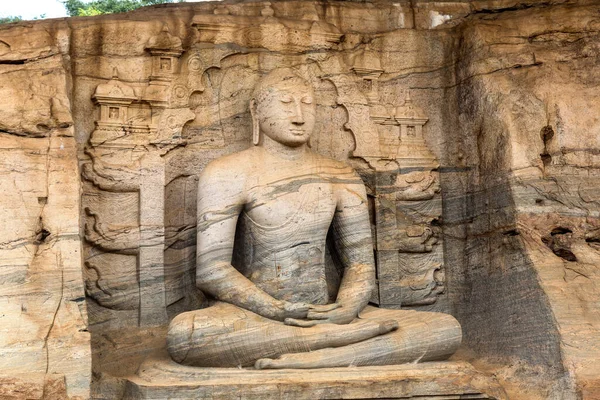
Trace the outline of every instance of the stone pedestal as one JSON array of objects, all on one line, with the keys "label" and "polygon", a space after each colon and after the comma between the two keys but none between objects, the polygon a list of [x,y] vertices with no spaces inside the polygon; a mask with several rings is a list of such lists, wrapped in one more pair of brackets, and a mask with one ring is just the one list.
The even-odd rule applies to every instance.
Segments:
[{"label": "stone pedestal", "polygon": [[237,399],[241,400],[260,399],[312,400],[319,399],[490,399],[502,400],[508,399],[504,391],[494,379],[478,373],[470,364],[463,362],[438,362],[392,366],[333,368],[309,370],[267,370],[187,367],[177,364],[164,355],[147,359],[141,366],[136,377],[128,378],[125,399],[228,399]]}]

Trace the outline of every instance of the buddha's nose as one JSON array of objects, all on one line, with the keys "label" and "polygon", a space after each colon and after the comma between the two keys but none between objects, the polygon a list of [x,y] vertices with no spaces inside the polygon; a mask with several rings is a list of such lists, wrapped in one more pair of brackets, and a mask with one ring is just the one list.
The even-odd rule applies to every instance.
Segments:
[{"label": "buddha's nose", "polygon": [[303,113],[300,102],[296,101],[295,104],[295,112],[293,116],[292,115],[292,120],[291,122],[296,125],[303,125],[305,122]]}]

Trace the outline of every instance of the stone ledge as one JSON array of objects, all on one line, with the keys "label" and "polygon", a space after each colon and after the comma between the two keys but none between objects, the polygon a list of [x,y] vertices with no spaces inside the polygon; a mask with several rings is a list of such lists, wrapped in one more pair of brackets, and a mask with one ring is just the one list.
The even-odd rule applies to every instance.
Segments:
[{"label": "stone ledge", "polygon": [[256,370],[252,369],[198,368],[178,365],[165,356],[148,358],[140,367],[137,376],[129,377],[127,381],[125,399],[229,399],[250,400],[275,399],[298,400],[333,399],[430,399],[434,400],[467,399],[484,399],[507,400],[507,396],[496,380],[478,372],[467,362],[437,362],[391,366],[335,368],[308,370]]}]

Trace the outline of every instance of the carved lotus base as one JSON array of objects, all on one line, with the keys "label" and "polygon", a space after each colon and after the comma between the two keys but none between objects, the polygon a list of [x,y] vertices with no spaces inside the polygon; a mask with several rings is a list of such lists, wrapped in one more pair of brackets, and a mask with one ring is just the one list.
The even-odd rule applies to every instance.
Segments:
[{"label": "carved lotus base", "polygon": [[439,362],[393,366],[334,368],[310,370],[272,370],[201,368],[183,366],[175,363],[166,356],[149,358],[140,366],[137,376],[128,378],[125,399],[199,399],[224,400],[275,399],[298,400],[333,399],[445,399],[491,399],[502,400],[509,399],[495,379],[482,375],[466,362]]}]

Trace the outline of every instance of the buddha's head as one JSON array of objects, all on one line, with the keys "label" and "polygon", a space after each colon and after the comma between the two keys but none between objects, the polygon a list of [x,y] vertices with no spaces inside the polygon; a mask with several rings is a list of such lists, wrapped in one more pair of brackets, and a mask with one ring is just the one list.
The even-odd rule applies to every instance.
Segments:
[{"label": "buddha's head", "polygon": [[272,71],[260,80],[255,89],[250,104],[253,123],[253,144],[258,145],[261,141],[262,134],[277,142],[290,147],[298,147],[307,143],[314,128],[316,109],[312,87],[303,79],[288,68],[281,68]]}]

